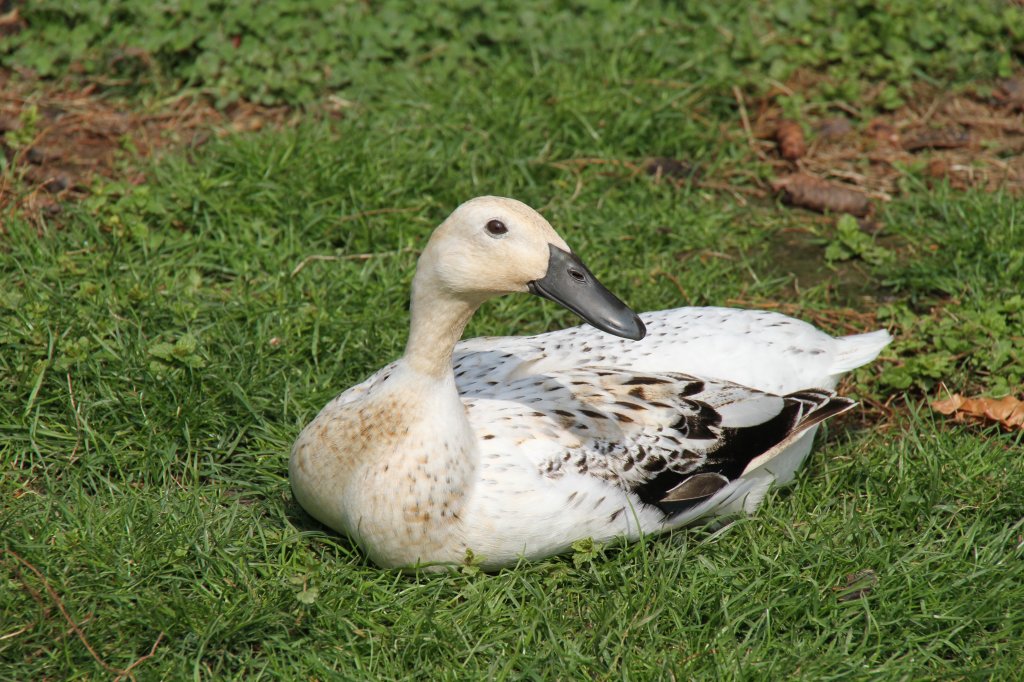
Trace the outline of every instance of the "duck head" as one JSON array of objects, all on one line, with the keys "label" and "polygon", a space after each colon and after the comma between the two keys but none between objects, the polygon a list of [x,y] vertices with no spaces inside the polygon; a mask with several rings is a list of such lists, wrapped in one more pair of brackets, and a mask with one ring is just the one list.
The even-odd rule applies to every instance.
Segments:
[{"label": "duck head", "polygon": [[630,308],[602,285],[581,260],[540,214],[522,202],[507,198],[484,196],[464,202],[436,229],[420,259],[414,289],[439,291],[476,305],[496,295],[517,292],[529,292],[556,302],[572,311],[598,329],[617,336],[638,340],[646,335],[645,325]]}]

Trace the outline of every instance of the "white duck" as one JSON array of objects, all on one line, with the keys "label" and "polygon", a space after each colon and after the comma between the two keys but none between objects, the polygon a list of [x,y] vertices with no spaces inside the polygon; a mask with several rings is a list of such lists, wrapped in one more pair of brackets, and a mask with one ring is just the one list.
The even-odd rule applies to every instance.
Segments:
[{"label": "white duck", "polygon": [[[379,566],[391,567],[452,565],[472,556],[487,569],[565,551],[576,539],[636,538],[711,517],[754,511],[772,483],[788,482],[809,451],[817,424],[855,405],[831,392],[841,374],[873,359],[891,339],[885,330],[835,339],[808,324],[776,313],[720,308],[681,308],[637,315],[602,286],[542,216],[524,204],[507,198],[479,197],[463,204],[435,231],[420,258],[412,288],[411,329],[404,356],[332,400],[301,433],[291,452],[290,478],[297,501],[317,520],[353,538]],[[470,317],[485,300],[506,293],[528,291],[559,302],[593,324],[534,336],[459,340]]]}]

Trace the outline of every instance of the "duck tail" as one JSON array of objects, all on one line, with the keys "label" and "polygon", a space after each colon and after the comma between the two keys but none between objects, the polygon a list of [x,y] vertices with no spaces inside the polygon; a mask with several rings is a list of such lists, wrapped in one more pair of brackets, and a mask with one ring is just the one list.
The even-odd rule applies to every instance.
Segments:
[{"label": "duck tail", "polygon": [[841,337],[836,339],[838,349],[830,369],[830,374],[837,375],[850,371],[875,359],[880,352],[892,341],[892,337],[887,330],[882,329],[873,332]]}]

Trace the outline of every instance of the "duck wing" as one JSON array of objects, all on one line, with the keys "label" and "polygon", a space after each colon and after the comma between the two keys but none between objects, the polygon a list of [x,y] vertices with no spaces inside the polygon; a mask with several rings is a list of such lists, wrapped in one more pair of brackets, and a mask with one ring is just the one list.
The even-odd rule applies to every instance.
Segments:
[{"label": "duck wing", "polygon": [[586,366],[605,366],[641,372],[676,372],[733,382],[782,395],[810,387],[832,389],[841,374],[870,361],[891,341],[886,330],[835,338],[807,323],[775,312],[714,307],[687,307],[640,314],[649,334],[639,342],[615,337],[585,325],[528,337],[486,337],[467,340],[457,344],[453,359],[458,388],[481,382],[507,382],[535,375]]},{"label": "duck wing", "polygon": [[582,367],[501,383],[472,383],[463,394],[472,424],[484,449],[515,447],[517,454],[528,459],[540,477],[554,480],[569,476],[590,476],[634,495],[640,502],[661,509],[666,521],[705,502],[734,481],[763,466],[822,420],[852,408],[855,403],[825,390],[811,389],[779,396],[723,381],[708,380],[681,373],[642,373],[598,367]]}]

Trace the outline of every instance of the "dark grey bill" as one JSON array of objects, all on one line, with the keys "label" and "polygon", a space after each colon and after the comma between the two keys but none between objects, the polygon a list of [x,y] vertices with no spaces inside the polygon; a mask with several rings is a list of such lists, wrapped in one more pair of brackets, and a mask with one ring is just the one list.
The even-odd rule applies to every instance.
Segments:
[{"label": "dark grey bill", "polygon": [[605,332],[622,337],[637,340],[643,339],[647,331],[641,319],[624,303],[602,285],[576,255],[549,244],[549,262],[547,272],[543,278],[530,282],[528,286],[530,292],[556,302],[572,311],[595,327]]}]

